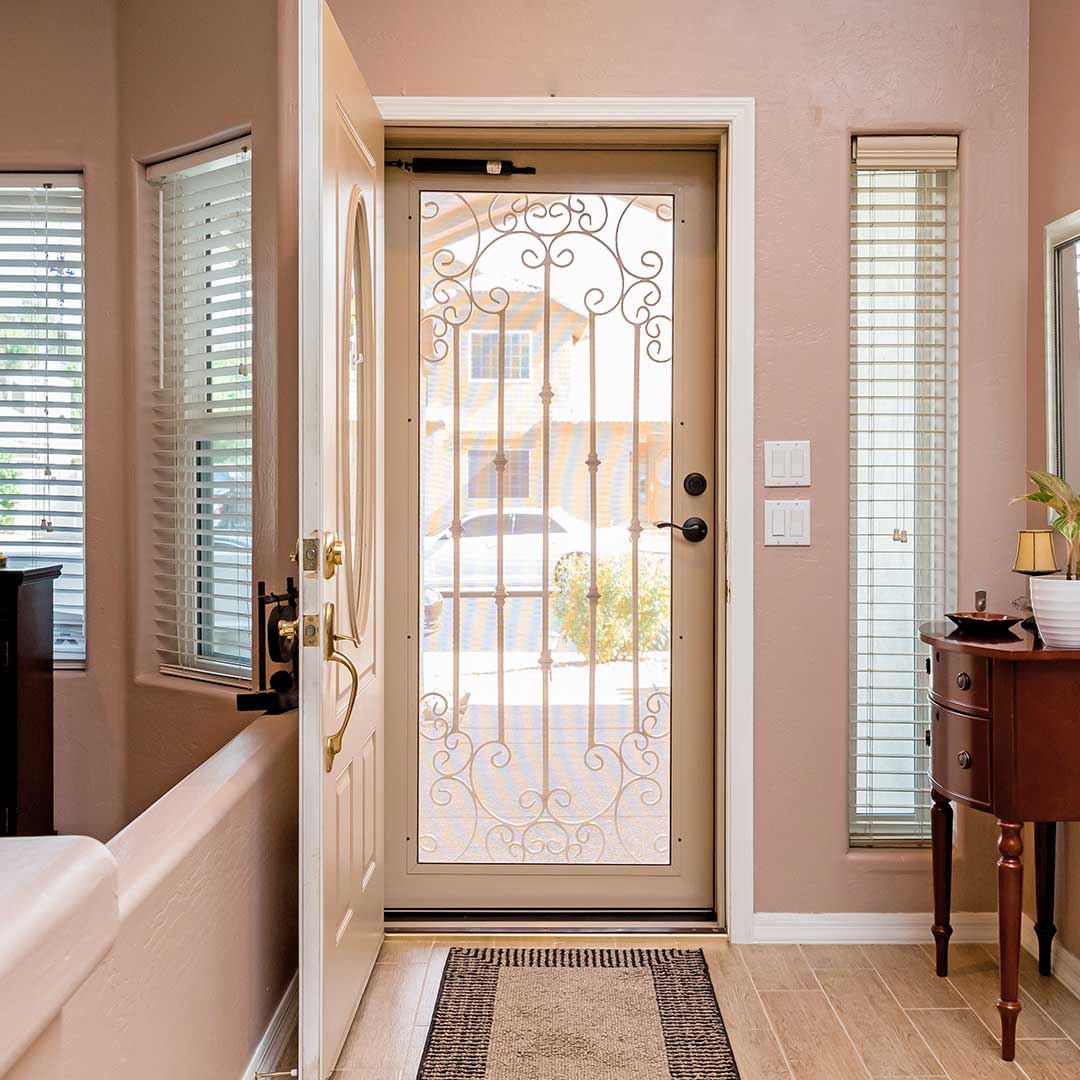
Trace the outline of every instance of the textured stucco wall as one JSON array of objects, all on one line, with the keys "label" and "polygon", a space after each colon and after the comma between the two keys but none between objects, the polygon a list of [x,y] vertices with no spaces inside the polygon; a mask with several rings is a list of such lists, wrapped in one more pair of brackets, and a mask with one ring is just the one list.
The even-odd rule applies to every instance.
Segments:
[{"label": "textured stucco wall", "polygon": [[86,271],[86,375],[85,398],[88,663],[85,672],[67,671],[56,675],[55,744],[56,828],[61,832],[82,832],[105,841],[128,820],[125,805],[126,692],[130,670],[125,625],[129,549],[124,528],[128,492],[123,401],[126,383],[121,317],[116,80],[116,13],[114,0],[6,0],[1,15],[6,56],[0,68],[0,171],[78,169],[84,172]]},{"label": "textured stucco wall", "polygon": [[[181,5],[160,0],[118,0],[118,101],[125,263],[125,320],[128,336],[129,421],[135,448],[150,447],[152,436],[144,391],[155,362],[153,327],[155,296],[141,284],[139,273],[150,253],[147,187],[140,181],[142,164],[180,154],[250,129],[252,137],[252,226],[254,313],[254,578],[280,589],[295,568],[287,559],[297,534],[296,373],[297,314],[296,253],[296,12],[294,0],[189,0]],[[126,805],[129,816],[137,814],[250,722],[251,714],[236,713],[233,690],[159,675],[154,637],[153,476],[146,453],[132,455],[131,490],[128,506],[134,567],[129,590],[129,639],[134,677],[129,696]]]},{"label": "textured stucco wall", "polygon": [[[994,607],[1005,607],[1018,590],[1009,573],[1012,539],[1023,513],[1007,503],[1023,482],[1026,430],[1027,3],[1022,0],[719,0],[681,0],[664,8],[607,1],[468,0],[452,5],[331,0],[331,6],[374,94],[632,96],[751,95],[757,99],[756,438],[811,438],[813,445],[813,547],[756,551],[756,908],[763,911],[929,910],[929,859],[925,853],[848,852],[846,836],[848,688],[847,603],[848,527],[848,163],[850,134],[859,131],[945,131],[961,133],[962,247],[960,421],[960,596],[987,587]],[[985,816],[961,821],[954,893],[956,910],[993,907],[993,831]],[[759,454],[744,466],[762,474]]]},{"label": "textured stucco wall", "polygon": [[2,6],[6,58],[0,69],[0,169],[83,169],[85,176],[87,287],[86,346],[86,497],[88,670],[58,672],[56,703],[56,822],[58,830],[107,839],[250,722],[251,714],[237,714],[230,690],[158,675],[154,639],[145,374],[156,361],[143,316],[152,288],[138,244],[149,219],[137,198],[140,162],[182,152],[238,130],[252,129],[256,144],[254,175],[257,520],[254,574],[279,587],[293,568],[287,557],[296,535],[296,11],[295,0],[193,0],[182,5],[155,0],[11,0]]}]

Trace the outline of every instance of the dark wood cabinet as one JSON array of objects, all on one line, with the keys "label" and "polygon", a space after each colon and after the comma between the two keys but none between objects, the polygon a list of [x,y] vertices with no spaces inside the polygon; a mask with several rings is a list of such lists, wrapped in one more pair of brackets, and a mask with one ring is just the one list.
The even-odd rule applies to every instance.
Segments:
[{"label": "dark wood cabinet", "polygon": [[953,801],[995,815],[999,825],[998,870],[1002,1058],[1013,1060],[1020,1005],[1018,990],[1023,867],[1023,824],[1035,823],[1036,923],[1040,973],[1049,976],[1052,944],[1056,821],[1080,820],[1080,651],[1051,649],[1019,629],[1000,639],[974,638],[940,623],[921,627],[921,640],[930,646],[930,741],[931,821],[935,904],[933,932],[936,944],[938,976],[947,976],[950,926]]},{"label": "dark wood cabinet", "polygon": [[22,568],[0,568],[0,835],[44,835],[54,833],[53,812],[53,581],[62,573],[60,564]]}]

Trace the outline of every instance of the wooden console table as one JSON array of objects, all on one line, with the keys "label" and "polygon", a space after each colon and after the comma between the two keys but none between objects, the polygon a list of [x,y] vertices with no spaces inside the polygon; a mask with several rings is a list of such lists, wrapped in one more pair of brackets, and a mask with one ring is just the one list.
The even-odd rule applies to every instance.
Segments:
[{"label": "wooden console table", "polygon": [[1034,822],[1037,922],[1040,974],[1049,976],[1053,923],[1056,821],[1080,820],[1080,651],[1049,649],[1020,629],[1001,639],[976,638],[952,629],[948,623],[923,624],[920,637],[929,647],[931,725],[929,730],[934,900],[934,931],[938,976],[947,975],[951,896],[952,800],[997,816],[999,828],[998,885],[1002,1059],[1013,1060],[1019,1012],[1019,968],[1021,931],[1023,823]]},{"label": "wooden console table", "polygon": [[0,836],[48,835],[54,832],[53,800],[53,584],[63,568],[58,564],[0,569]]}]

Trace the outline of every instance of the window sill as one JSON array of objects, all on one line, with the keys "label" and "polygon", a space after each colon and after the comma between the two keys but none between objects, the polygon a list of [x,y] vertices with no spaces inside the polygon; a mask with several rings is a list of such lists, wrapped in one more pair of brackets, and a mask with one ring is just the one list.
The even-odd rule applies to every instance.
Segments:
[{"label": "window sill", "polygon": [[176,691],[184,690],[218,699],[232,699],[236,693],[251,689],[253,684],[249,681],[239,680],[227,680],[209,675],[205,677],[198,674],[163,668],[157,671],[147,672],[137,676],[134,681],[136,686],[145,689]]}]

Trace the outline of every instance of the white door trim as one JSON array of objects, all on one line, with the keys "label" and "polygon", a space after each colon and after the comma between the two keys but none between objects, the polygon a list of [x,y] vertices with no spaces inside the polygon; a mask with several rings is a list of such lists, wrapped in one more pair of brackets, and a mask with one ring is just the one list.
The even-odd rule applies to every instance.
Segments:
[{"label": "white door trim", "polygon": [[[321,207],[323,108],[322,0],[301,0],[298,12],[298,109],[303,121],[299,124],[298,213],[298,358],[297,375],[302,444],[298,446],[299,506],[300,534],[321,528],[322,477],[305,471],[305,464],[318,453],[319,394],[305,395],[305,365],[318,365],[323,346],[321,310],[322,266],[322,222]],[[320,793],[300,783],[299,952],[303,988],[299,996],[298,1030],[300,1066],[310,1078],[319,1075],[323,1002],[321,924],[311,913],[321,910],[322,898],[319,871],[322,844],[323,808]],[[322,767],[322,729],[300,722],[299,773]],[[301,649],[302,684],[312,696],[321,693],[321,650]]]},{"label": "white door trim", "polygon": [[732,941],[750,942],[754,934],[754,787],[753,783],[754,665],[754,307],[755,137],[755,98],[660,98],[424,97],[398,96],[374,98],[386,125],[501,126],[589,126],[726,127],[729,137],[726,296],[718,298],[726,315],[726,492],[728,596],[723,579],[718,581],[717,610],[726,610],[725,658],[726,768],[723,781],[726,799],[725,828],[727,927]]}]

